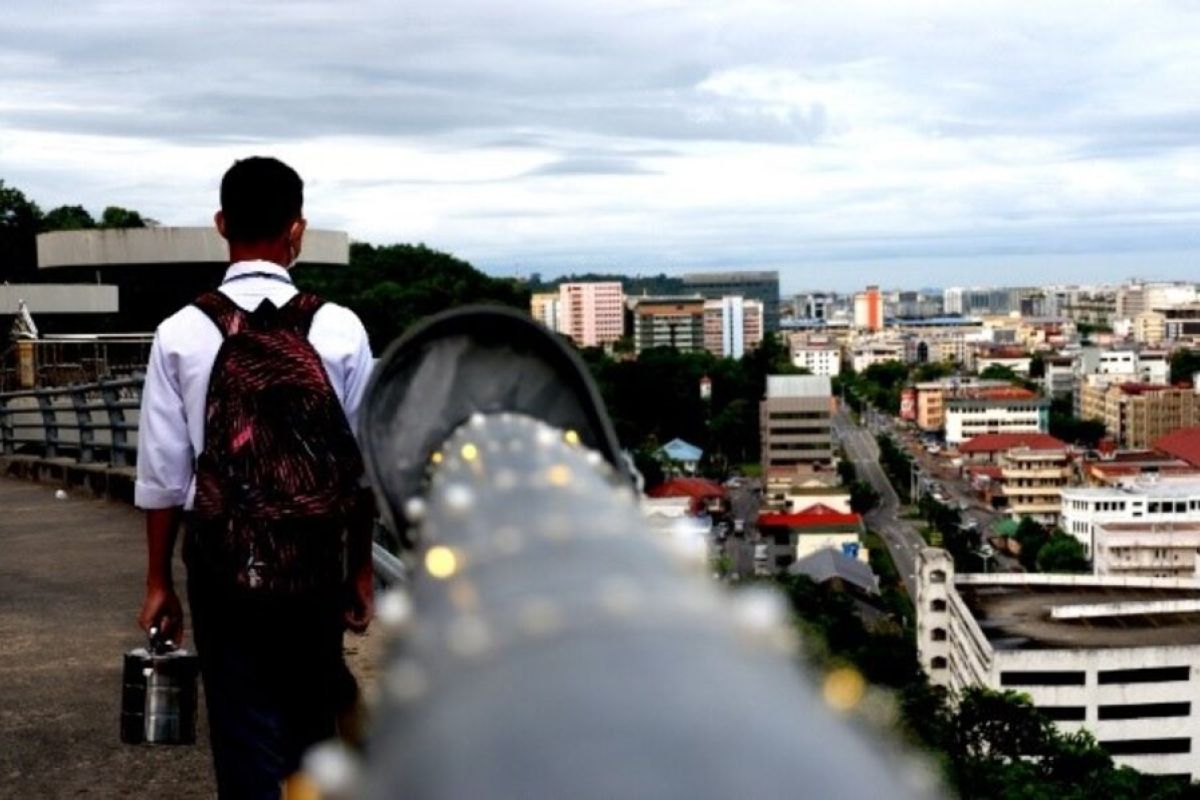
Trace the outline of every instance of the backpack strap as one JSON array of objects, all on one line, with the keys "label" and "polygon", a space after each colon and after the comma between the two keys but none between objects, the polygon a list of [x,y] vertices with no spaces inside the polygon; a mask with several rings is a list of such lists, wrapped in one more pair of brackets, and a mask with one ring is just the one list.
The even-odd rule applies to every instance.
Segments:
[{"label": "backpack strap", "polygon": [[301,291],[294,296],[283,306],[279,310],[279,318],[282,324],[301,333],[307,339],[314,316],[325,303],[324,299],[317,295]]},{"label": "backpack strap", "polygon": [[218,291],[211,291],[201,295],[192,303],[209,317],[221,333],[223,337],[227,338],[247,328],[248,316],[245,311],[224,294]]}]

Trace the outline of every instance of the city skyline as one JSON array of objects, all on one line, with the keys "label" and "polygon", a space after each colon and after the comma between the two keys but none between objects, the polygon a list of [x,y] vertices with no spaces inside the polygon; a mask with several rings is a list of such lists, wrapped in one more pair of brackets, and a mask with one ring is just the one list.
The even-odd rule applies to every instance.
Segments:
[{"label": "city skyline", "polygon": [[566,9],[538,1],[516,10],[473,1],[428,7],[386,3],[193,4],[122,0],[77,7],[69,27],[40,7],[9,8],[1,39],[7,91],[0,112],[0,178],[43,205],[127,206],[172,226],[209,224],[219,176],[234,157],[260,152],[278,154],[306,175],[310,221],[372,243],[425,242],[497,275],[779,269],[784,296],[807,289],[1117,282],[1133,275],[1154,279],[1194,279],[1200,251],[1200,147],[1191,100],[1200,88],[1200,12],[1169,2],[1093,6],[975,3],[907,8],[867,2],[812,8],[777,2],[619,2]]}]

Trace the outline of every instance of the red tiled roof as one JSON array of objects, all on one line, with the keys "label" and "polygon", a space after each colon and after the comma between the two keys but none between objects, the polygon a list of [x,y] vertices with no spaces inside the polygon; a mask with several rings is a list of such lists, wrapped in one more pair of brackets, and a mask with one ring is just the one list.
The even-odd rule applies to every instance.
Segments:
[{"label": "red tiled roof", "polygon": [[1200,466],[1200,426],[1177,430],[1164,436],[1154,442],[1154,447],[1158,450],[1187,462],[1194,466]]},{"label": "red tiled roof", "polygon": [[697,499],[703,499],[713,497],[726,498],[726,492],[724,488],[714,482],[700,478],[676,478],[667,481],[647,491],[647,495],[654,498],[671,497],[689,497]]},{"label": "red tiled roof", "polygon": [[963,397],[968,399],[987,400],[1018,399],[1032,398],[1036,396],[1035,392],[1018,386],[1001,386],[999,387],[968,387],[963,393]]},{"label": "red tiled roof", "polygon": [[1133,382],[1119,384],[1119,389],[1123,394],[1132,395],[1140,395],[1172,389],[1171,385],[1149,383]]},{"label": "red tiled roof", "polygon": [[1027,447],[1031,449],[1057,449],[1066,447],[1065,443],[1055,437],[1048,434],[1035,432],[1026,433],[1004,433],[979,435],[959,445],[960,454],[1003,452],[1016,447]]},{"label": "red tiled roof", "polygon": [[824,504],[815,504],[793,514],[765,512],[759,515],[758,523],[759,527],[785,527],[792,528],[817,527],[831,525],[861,525],[861,515],[854,513],[842,513]]},{"label": "red tiled roof", "polygon": [[968,474],[972,476],[983,476],[998,481],[1002,479],[1002,467],[993,465],[970,465],[965,468]]}]

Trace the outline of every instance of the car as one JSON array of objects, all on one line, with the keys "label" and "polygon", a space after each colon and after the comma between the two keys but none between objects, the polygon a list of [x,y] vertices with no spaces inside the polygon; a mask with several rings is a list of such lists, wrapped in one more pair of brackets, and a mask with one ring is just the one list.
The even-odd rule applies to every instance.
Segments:
[{"label": "car", "polygon": [[940,446],[936,444],[930,444],[926,446],[927,452],[932,455],[938,454],[941,450]]}]

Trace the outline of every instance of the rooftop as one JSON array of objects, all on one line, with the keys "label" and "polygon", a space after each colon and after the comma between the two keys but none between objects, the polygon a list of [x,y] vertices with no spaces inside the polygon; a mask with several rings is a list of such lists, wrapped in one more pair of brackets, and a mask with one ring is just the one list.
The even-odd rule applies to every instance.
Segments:
[{"label": "rooftop", "polygon": [[1027,433],[1009,433],[987,434],[974,437],[958,446],[961,454],[1002,452],[1019,447],[1026,447],[1034,449],[1062,449],[1066,447],[1065,443],[1055,437],[1044,433],[1031,432]]},{"label": "rooftop", "polygon": [[1178,430],[1166,435],[1154,442],[1155,449],[1162,452],[1180,459],[1194,466],[1200,466],[1200,426]]},{"label": "rooftop", "polygon": [[827,376],[803,375],[768,375],[766,395],[769,398],[796,397],[827,397],[832,395],[831,379]]},{"label": "rooftop", "polygon": [[1064,500],[1073,499],[1110,499],[1117,495],[1128,497],[1167,498],[1187,498],[1200,496],[1200,477],[1193,474],[1184,474],[1177,476],[1164,476],[1142,475],[1116,486],[1104,487],[1065,487],[1062,491]]},{"label": "rooftop", "polygon": [[784,513],[766,512],[759,514],[758,527],[813,528],[856,530],[861,527],[862,517],[855,513],[843,513],[823,504],[815,504],[795,513]]},{"label": "rooftop", "polygon": [[[1187,610],[1177,613],[1138,611],[1138,606],[1121,607],[1110,605],[1170,601],[1200,601],[1200,588],[1148,588],[1084,583],[1086,578],[1073,585],[958,583],[956,589],[992,646],[999,651],[1046,649],[1092,649],[1181,645],[1200,645],[1200,611]],[[1064,607],[1104,605],[1111,613],[1096,615],[1089,613],[1076,619],[1069,616],[1052,617],[1052,611],[1057,608],[1062,616]],[[1189,603],[1181,608],[1193,608]]]},{"label": "rooftop", "polygon": [[878,579],[867,565],[834,548],[824,548],[797,561],[788,567],[787,572],[792,575],[805,575],[820,584],[836,578],[855,586],[868,594],[878,594]]}]

